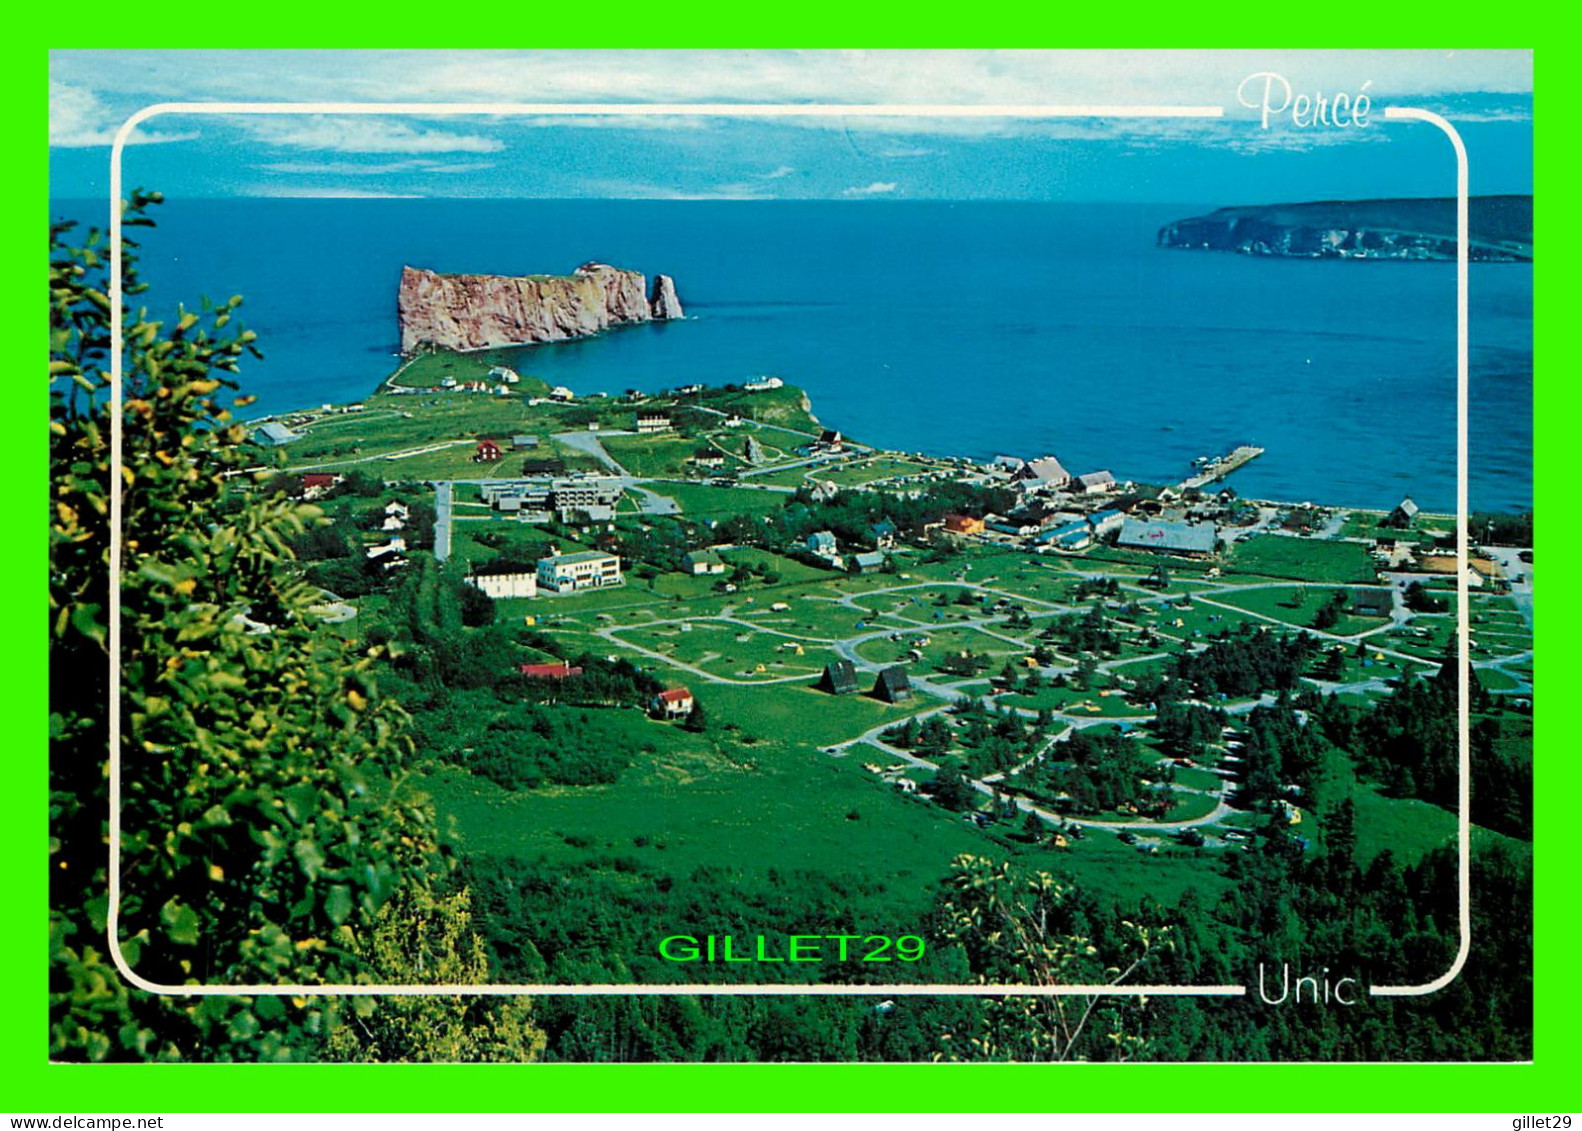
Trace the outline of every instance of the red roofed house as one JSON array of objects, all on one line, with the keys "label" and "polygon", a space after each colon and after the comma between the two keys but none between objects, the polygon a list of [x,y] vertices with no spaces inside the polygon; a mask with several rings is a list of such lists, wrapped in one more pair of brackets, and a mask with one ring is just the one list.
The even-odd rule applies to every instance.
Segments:
[{"label": "red roofed house", "polygon": [[502,450],[494,440],[485,439],[478,443],[475,454],[472,458],[474,462],[492,462],[500,460],[503,455]]},{"label": "red roofed house", "polygon": [[302,475],[302,485],[303,497],[309,500],[316,499],[342,481],[343,476],[326,473],[310,473]]},{"label": "red roofed house", "polygon": [[693,696],[686,687],[663,690],[652,699],[652,709],[667,718],[690,715],[694,706]]},{"label": "red roofed house", "polygon": [[519,665],[519,673],[532,679],[564,679],[581,675],[584,670],[580,667],[574,667],[565,661],[555,663],[540,664],[524,663]]},{"label": "red roofed house", "polygon": [[945,530],[957,534],[980,534],[985,532],[985,524],[983,519],[971,516],[955,514],[944,515],[943,521]]}]

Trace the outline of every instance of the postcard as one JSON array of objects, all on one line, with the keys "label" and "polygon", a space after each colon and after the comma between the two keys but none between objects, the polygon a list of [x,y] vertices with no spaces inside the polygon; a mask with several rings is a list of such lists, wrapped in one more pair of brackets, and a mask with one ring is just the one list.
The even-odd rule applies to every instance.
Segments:
[{"label": "postcard", "polygon": [[50,1059],[65,1062],[1529,1062],[1533,1056],[1533,59],[1530,51],[65,51],[51,54]]}]

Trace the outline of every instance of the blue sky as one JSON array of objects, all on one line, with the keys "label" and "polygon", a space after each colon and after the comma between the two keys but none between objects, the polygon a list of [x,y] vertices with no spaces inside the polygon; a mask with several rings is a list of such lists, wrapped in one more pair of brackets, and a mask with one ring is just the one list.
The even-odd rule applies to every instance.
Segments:
[{"label": "blue sky", "polygon": [[[106,193],[109,142],[129,114],[156,102],[316,101],[1045,105],[1205,105],[1226,107],[1224,120],[860,118],[635,117],[566,119],[535,117],[169,115],[143,125],[126,152],[126,180],[179,196],[367,197],[374,196],[709,199],[1208,201],[1221,203],[1400,195],[1448,195],[1454,168],[1443,136],[1426,125],[1383,122],[1384,105],[1424,106],[1452,119],[1469,143],[1474,193],[1532,191],[1532,64],[1530,52],[1225,52],[737,51],[479,52],[61,51],[51,54],[51,194],[61,199]],[[1295,95],[1368,94],[1374,109],[1368,128],[1297,127],[1282,113],[1263,129],[1258,109],[1241,106],[1237,88],[1260,71],[1280,74]]]}]

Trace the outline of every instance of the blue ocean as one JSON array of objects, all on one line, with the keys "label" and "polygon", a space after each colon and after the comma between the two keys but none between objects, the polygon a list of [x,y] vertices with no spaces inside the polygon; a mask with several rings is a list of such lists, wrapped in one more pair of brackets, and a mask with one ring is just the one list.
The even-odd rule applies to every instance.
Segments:
[{"label": "blue ocean", "polygon": [[[1254,442],[1268,451],[1231,480],[1244,495],[1389,508],[1407,494],[1429,509],[1454,508],[1455,279],[1453,264],[1277,260],[1156,248],[1157,228],[1215,204],[1111,205],[1014,203],[350,200],[175,200],[156,210],[157,228],[141,236],[148,301],[157,311],[241,293],[245,325],[258,333],[266,358],[244,370],[261,412],[364,398],[396,364],[396,283],[403,263],[452,273],[566,273],[589,259],[674,277],[688,316],[683,322],[625,328],[585,341],[505,351],[517,368],[583,393],[735,382],[770,373],[808,389],[820,418],[859,440],[894,449],[974,456],[1056,454],[1073,473],[1109,468],[1121,479],[1176,481],[1196,458]],[[1530,265],[1472,265],[1471,491],[1474,510],[1525,510],[1532,502],[1532,278]],[[102,223],[103,205],[60,203],[55,213]]]}]

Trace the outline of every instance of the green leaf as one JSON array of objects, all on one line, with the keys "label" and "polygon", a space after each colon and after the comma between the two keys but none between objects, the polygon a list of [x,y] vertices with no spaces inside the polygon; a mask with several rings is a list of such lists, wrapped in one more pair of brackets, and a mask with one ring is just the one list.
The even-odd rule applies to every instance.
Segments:
[{"label": "green leaf", "polygon": [[294,848],[294,853],[303,871],[310,880],[316,880],[325,863],[325,857],[319,845],[311,839],[303,838],[297,842]]},{"label": "green leaf", "polygon": [[162,906],[161,915],[162,920],[167,926],[167,934],[172,941],[184,945],[194,945],[198,940],[199,918],[192,908],[179,902],[173,897]]},{"label": "green leaf", "polygon": [[325,910],[331,921],[337,925],[344,923],[352,913],[354,903],[349,885],[334,885],[330,889],[325,902]]}]

